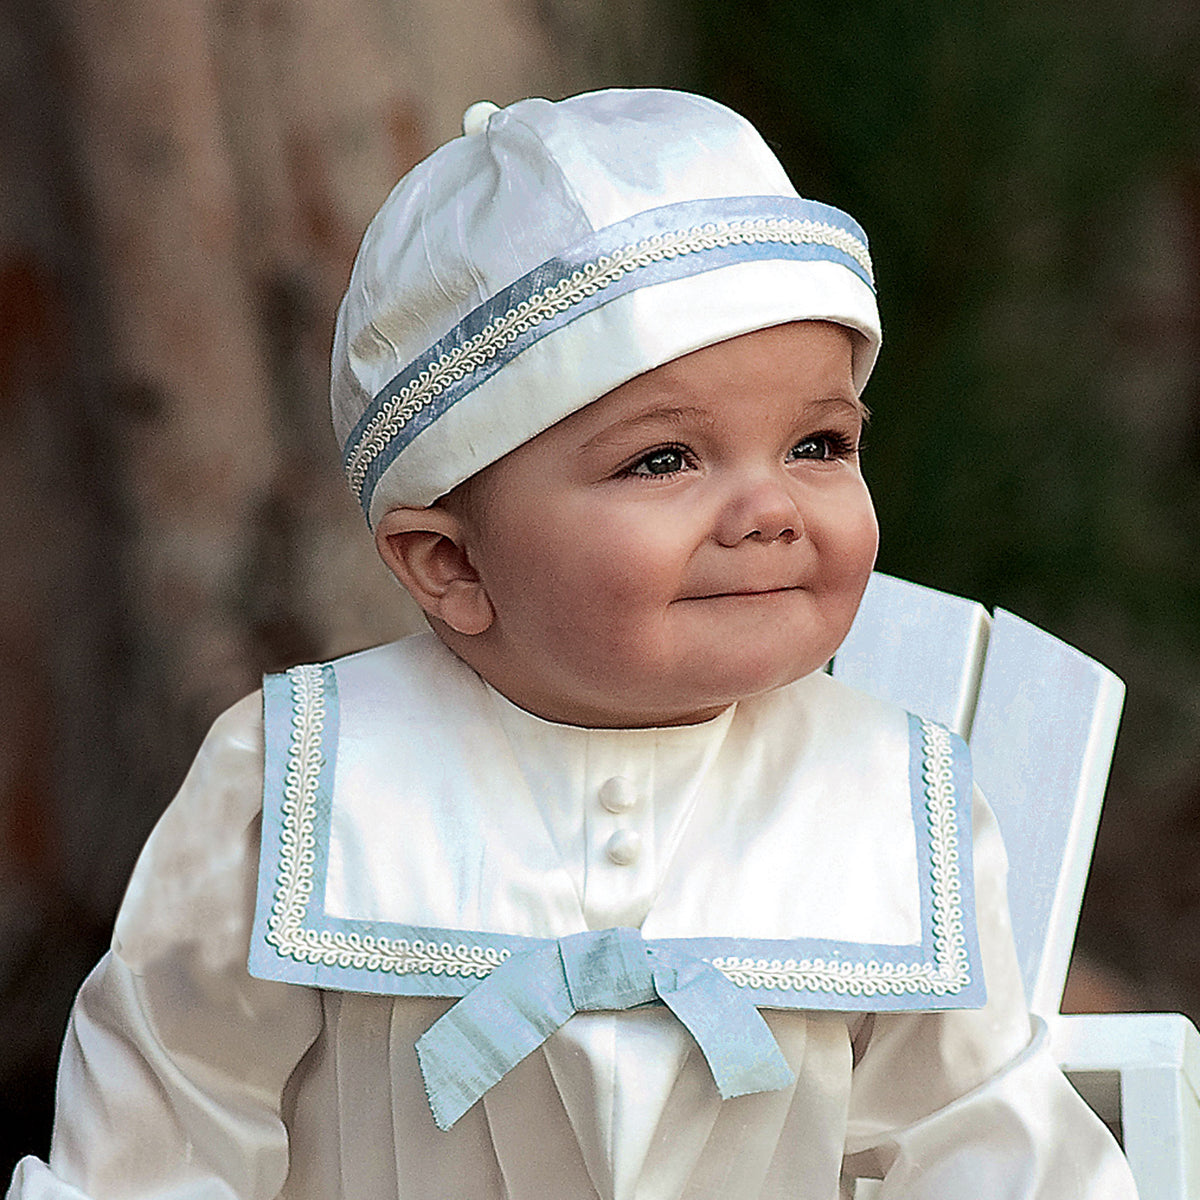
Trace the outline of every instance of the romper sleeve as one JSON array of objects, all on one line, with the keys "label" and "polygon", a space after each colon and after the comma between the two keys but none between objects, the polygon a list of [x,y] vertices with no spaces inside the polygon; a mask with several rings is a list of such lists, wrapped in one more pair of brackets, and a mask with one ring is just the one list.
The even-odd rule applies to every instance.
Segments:
[{"label": "romper sleeve", "polygon": [[118,917],[111,950],[84,983],[70,1019],[60,1066],[54,1134],[48,1165],[30,1156],[18,1165],[7,1200],[135,1200],[186,1196],[194,1200],[269,1200],[279,1194],[288,1173],[287,1134],[281,1113],[284,1085],[322,1026],[319,994],[311,989],[253,979],[246,968],[258,865],[263,753],[261,698],[255,694],[230,709],[214,724],[178,794],[154,830],[136,866]]},{"label": "romper sleeve", "polygon": [[984,1009],[938,1013],[879,1014],[873,1018],[854,1070],[846,1144],[846,1174],[884,1179],[877,1200],[1112,1200],[1136,1200],[1136,1189],[1126,1161],[1112,1136],[1060,1072],[1050,1053],[1044,1023],[1028,1014],[1012,933],[1006,894],[1007,859],[996,820],[977,788],[973,803],[976,915],[988,995]]}]

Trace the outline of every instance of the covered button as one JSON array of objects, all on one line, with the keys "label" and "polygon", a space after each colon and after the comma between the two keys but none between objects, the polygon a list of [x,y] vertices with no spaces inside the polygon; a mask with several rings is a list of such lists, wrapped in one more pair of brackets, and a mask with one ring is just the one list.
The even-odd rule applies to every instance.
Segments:
[{"label": "covered button", "polygon": [[609,859],[615,864],[621,866],[631,865],[637,861],[641,851],[641,837],[633,830],[619,830],[609,838],[606,847],[606,852]]},{"label": "covered button", "polygon": [[613,814],[619,814],[627,812],[633,808],[637,802],[637,795],[633,785],[626,777],[614,776],[601,785],[599,792],[599,800],[604,809]]}]

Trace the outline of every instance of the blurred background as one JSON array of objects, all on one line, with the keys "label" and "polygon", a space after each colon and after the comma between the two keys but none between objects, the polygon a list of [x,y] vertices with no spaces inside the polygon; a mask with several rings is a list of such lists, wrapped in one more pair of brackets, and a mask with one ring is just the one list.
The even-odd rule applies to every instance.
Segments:
[{"label": "blurred background", "polygon": [[46,1153],[55,1058],[73,991],[107,943],[113,914],[140,843],[172,794],[210,720],[271,669],[346,652],[414,628],[414,617],[382,569],[341,479],[326,416],[326,367],[333,317],[362,228],[399,174],[456,132],[465,106],[625,83],[700,89],[747,114],[776,148],[801,192],[847,209],[871,234],[886,329],[884,354],[866,395],[876,415],[864,461],[881,516],[883,570],[1013,610],[1112,666],[1129,684],[1126,713],[1069,988],[1069,1005],[1200,1011],[1200,164],[1200,7],[1171,0],[1005,0],[833,3],[767,0],[0,0],[0,511],[5,551],[0,592],[0,1180],[22,1152]]}]

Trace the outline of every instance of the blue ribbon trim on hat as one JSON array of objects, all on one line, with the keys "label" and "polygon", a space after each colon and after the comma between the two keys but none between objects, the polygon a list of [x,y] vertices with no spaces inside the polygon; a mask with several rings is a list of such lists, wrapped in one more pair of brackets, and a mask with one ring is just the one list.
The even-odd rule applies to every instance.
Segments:
[{"label": "blue ribbon trim on hat", "polygon": [[445,1131],[509,1071],[579,1011],[624,1010],[661,1000],[683,1024],[701,1048],[722,1098],[789,1087],[795,1078],[757,1007],[711,965],[689,955],[647,944],[635,929],[617,928],[563,937],[509,958],[437,1021],[415,1044],[434,1120]]},{"label": "blue ribbon trim on hat", "polygon": [[[557,257],[550,259],[470,312],[463,320],[389,382],[368,406],[348,436],[342,462],[352,488],[368,516],[375,485],[394,460],[419,433],[524,350],[547,335],[632,290],[741,263],[766,260],[827,261],[846,267],[874,291],[866,234],[853,219],[836,208],[800,197],[754,196],[683,202],[649,210],[604,228]],[[827,231],[808,241],[801,225]]]}]

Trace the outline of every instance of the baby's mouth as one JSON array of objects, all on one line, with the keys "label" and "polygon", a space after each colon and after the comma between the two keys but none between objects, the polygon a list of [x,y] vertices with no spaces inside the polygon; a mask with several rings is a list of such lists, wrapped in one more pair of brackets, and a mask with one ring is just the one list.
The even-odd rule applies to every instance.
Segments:
[{"label": "baby's mouth", "polygon": [[777,584],[722,587],[686,594],[678,598],[682,600],[706,600],[726,598],[744,598],[765,597],[800,590],[795,583],[788,582]]}]

